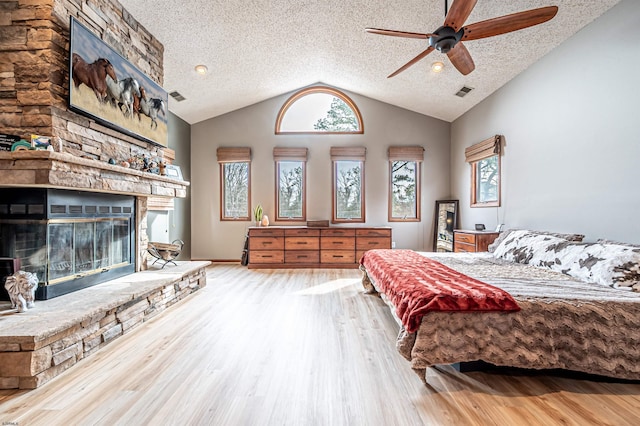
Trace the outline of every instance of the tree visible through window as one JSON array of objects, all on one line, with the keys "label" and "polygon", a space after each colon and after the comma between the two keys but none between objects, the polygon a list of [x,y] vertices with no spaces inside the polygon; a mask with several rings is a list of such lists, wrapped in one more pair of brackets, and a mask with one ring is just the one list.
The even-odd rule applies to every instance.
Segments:
[{"label": "tree visible through window", "polygon": [[221,163],[222,201],[223,205],[222,214],[222,219],[231,220],[244,219],[249,220],[249,190],[250,162],[230,162],[228,163]]},{"label": "tree visible through window", "polygon": [[421,190],[420,181],[420,168],[424,158],[424,148],[418,144],[411,146],[390,146],[388,151],[390,172],[389,170],[389,187],[388,220],[391,222],[409,222],[421,220],[420,197]]},{"label": "tree visible through window", "polygon": [[339,160],[335,162],[335,183],[334,187],[336,192],[336,207],[335,216],[336,220],[363,220],[362,203],[362,162],[358,161]]},{"label": "tree visible through window", "polygon": [[300,90],[289,98],[281,108],[276,121],[276,134],[287,133],[363,133],[363,124],[358,108],[347,95],[336,89],[323,86],[315,86]]},{"label": "tree visible through window", "polygon": [[498,201],[499,177],[499,167],[498,156],[496,155],[477,161],[474,165],[477,185],[476,186],[476,195],[475,199],[476,203],[485,203],[496,202]]},{"label": "tree visible through window", "polygon": [[276,220],[285,220],[289,219],[304,220],[304,169],[304,161],[277,161],[278,184],[277,199],[278,211]]},{"label": "tree visible through window", "polygon": [[391,209],[390,220],[398,220],[417,219],[418,213],[417,205],[418,195],[417,189],[418,177],[418,163],[414,161],[409,161],[401,160],[401,161],[391,161]]},{"label": "tree visible through window", "polygon": [[330,108],[327,112],[326,117],[318,120],[314,126],[314,130],[319,130],[333,132],[353,132],[358,130],[358,125],[357,118],[353,110],[341,99],[334,97],[331,102]]}]

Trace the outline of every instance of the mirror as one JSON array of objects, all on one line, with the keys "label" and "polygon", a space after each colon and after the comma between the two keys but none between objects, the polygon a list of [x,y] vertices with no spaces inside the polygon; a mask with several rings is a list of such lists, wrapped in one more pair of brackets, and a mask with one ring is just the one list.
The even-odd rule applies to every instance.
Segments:
[{"label": "mirror", "polygon": [[435,214],[434,235],[434,251],[439,252],[453,252],[453,230],[458,228],[458,200],[436,200]]}]

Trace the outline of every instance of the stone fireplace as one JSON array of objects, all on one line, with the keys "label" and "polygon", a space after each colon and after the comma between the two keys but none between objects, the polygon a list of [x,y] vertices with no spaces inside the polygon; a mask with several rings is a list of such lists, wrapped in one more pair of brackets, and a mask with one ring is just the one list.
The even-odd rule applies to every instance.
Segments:
[{"label": "stone fireplace", "polygon": [[133,196],[50,189],[17,189],[0,189],[0,257],[13,259],[23,270],[38,274],[39,286],[36,295],[37,300],[45,300],[135,272],[135,200]]},{"label": "stone fireplace", "polygon": [[[38,273],[41,287],[37,298],[47,299],[129,273],[147,269],[146,251],[148,240],[146,229],[147,202],[149,197],[185,197],[189,182],[93,160],[80,158],[70,154],[45,151],[19,151],[15,152],[0,152],[0,257],[20,259],[22,269]],[[109,260],[105,256],[105,237],[110,231]]]}]

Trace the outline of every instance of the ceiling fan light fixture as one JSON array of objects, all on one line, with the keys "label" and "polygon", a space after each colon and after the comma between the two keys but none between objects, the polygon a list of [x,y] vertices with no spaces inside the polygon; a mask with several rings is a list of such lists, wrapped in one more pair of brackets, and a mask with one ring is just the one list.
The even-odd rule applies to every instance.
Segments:
[{"label": "ceiling fan light fixture", "polygon": [[200,64],[201,65],[196,65],[194,69],[195,69],[196,73],[200,75],[205,75],[208,71],[208,70],[207,66]]},{"label": "ceiling fan light fixture", "polygon": [[444,63],[440,62],[434,62],[433,64],[432,62],[431,68],[432,72],[436,73],[440,73],[444,68]]}]

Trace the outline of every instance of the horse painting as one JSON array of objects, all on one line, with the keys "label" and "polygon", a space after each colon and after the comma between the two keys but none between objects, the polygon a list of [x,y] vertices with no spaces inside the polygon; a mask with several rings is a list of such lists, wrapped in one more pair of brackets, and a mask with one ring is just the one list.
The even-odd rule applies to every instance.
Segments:
[{"label": "horse painting", "polygon": [[107,88],[106,77],[108,76],[117,82],[115,70],[112,64],[106,58],[99,58],[89,65],[78,53],[73,53],[72,58],[72,76],[76,89],[80,84],[84,84],[93,90],[97,98],[101,102],[107,101]]},{"label": "horse painting", "polygon": [[140,96],[140,87],[138,81],[131,77],[129,77],[116,81],[109,76],[106,77],[107,90],[109,99],[114,106],[119,107],[122,111],[122,106],[124,106],[124,110],[123,112],[125,116],[133,117],[134,107],[134,96]]}]

